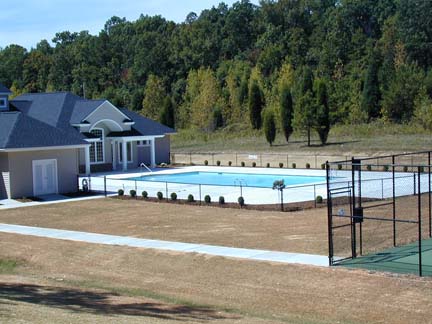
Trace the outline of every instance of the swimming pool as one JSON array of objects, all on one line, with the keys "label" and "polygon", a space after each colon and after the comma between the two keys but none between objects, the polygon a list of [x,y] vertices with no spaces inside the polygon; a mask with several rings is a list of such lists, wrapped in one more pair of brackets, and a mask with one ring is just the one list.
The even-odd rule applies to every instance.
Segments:
[{"label": "swimming pool", "polygon": [[286,186],[301,185],[323,183],[327,179],[323,176],[290,175],[274,174],[265,174],[243,173],[217,172],[210,172],[197,171],[193,172],[189,172],[169,174],[165,174],[147,175],[138,177],[128,178],[130,180],[153,182],[163,182],[189,184],[215,185],[222,186],[238,186],[253,187],[272,188],[273,184],[275,180],[284,180]]}]

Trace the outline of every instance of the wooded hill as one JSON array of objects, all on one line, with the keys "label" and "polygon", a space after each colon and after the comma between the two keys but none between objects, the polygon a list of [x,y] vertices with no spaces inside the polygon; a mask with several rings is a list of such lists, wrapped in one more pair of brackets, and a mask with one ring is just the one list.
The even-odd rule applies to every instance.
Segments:
[{"label": "wooded hill", "polygon": [[432,1],[416,0],[263,0],[258,7],[244,0],[230,6],[222,3],[197,15],[191,12],[182,23],[177,24],[158,16],[142,16],[133,22],[117,17],[108,20],[99,35],[90,35],[87,31],[75,32],[66,31],[55,34],[52,46],[44,39],[29,51],[18,45],[10,45],[0,50],[0,82],[11,88],[15,95],[24,92],[69,91],[88,98],[107,98],[116,105],[127,107],[177,128],[196,128],[209,132],[217,128],[246,124],[259,129],[265,119],[270,126],[272,119],[288,138],[294,129],[307,131],[316,130],[322,141],[326,140],[330,125],[337,123],[359,123],[381,118],[397,123],[415,122],[426,128],[432,128],[432,26],[429,22],[432,15]]}]

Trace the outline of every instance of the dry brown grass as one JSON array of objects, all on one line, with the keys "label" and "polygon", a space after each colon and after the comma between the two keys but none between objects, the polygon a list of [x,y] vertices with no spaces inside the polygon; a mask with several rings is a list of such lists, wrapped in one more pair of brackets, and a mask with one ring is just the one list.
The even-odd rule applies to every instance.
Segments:
[{"label": "dry brown grass", "polygon": [[[0,233],[0,259],[16,259],[20,265],[14,275],[0,276],[0,321],[43,323],[53,321],[60,323],[104,322],[109,323],[172,323],[181,321],[187,323],[326,323],[428,323],[432,317],[432,280],[336,268],[324,268],[250,261],[210,256],[72,242]],[[107,199],[4,211],[0,212],[0,222],[143,237],[244,247],[315,253],[325,253],[327,248],[325,209],[291,213],[276,213],[174,205]]]}]

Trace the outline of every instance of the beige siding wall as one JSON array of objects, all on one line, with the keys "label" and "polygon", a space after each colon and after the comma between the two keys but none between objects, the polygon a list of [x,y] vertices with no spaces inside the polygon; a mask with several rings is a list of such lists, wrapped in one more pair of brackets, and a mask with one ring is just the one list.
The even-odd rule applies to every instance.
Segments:
[{"label": "beige siding wall", "polygon": [[9,166],[11,186],[11,196],[14,198],[19,198],[25,196],[33,196],[33,173],[32,160],[57,159],[58,188],[60,193],[73,192],[77,190],[78,158],[78,149],[66,149],[64,150],[57,150],[35,151],[9,153]]},{"label": "beige siding wall", "polygon": [[9,169],[8,154],[6,153],[0,153],[0,199],[6,199],[10,197],[10,184]]},{"label": "beige siding wall", "polygon": [[164,163],[169,163],[170,161],[170,137],[171,136],[167,135],[165,137],[156,139],[156,162],[157,164]]}]

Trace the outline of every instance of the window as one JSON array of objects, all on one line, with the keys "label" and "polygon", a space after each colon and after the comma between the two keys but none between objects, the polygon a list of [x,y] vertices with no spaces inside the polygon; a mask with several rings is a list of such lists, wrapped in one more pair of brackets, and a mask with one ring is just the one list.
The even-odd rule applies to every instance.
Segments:
[{"label": "window", "polygon": [[[126,143],[127,157],[127,162],[132,162],[132,142],[128,142]],[[119,145],[119,161],[122,162],[123,160],[123,143],[120,142]]]},{"label": "window", "polygon": [[140,146],[148,146],[150,145],[150,141],[148,140],[144,140],[140,141],[137,141],[137,145]]},{"label": "window", "polygon": [[5,98],[0,98],[0,108],[4,108],[8,105],[5,103],[7,103]]},{"label": "window", "polygon": [[103,129],[92,129],[91,134],[98,138],[91,143],[90,150],[90,162],[93,164],[104,163],[104,156]]}]

